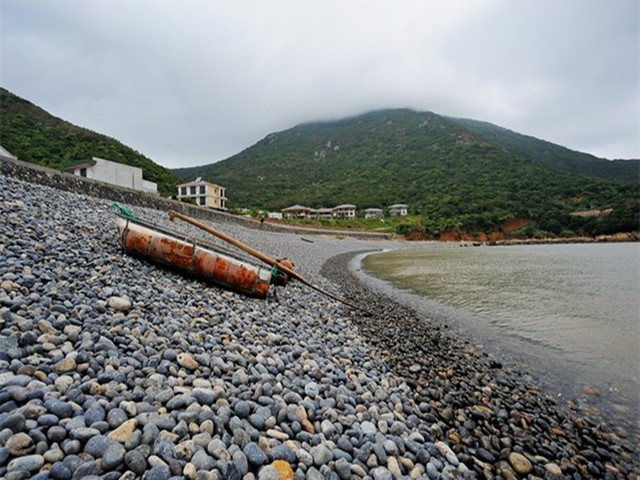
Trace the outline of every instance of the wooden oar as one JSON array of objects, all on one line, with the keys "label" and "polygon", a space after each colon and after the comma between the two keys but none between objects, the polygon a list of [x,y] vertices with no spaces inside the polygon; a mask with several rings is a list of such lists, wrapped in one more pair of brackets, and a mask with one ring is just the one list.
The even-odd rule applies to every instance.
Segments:
[{"label": "wooden oar", "polygon": [[205,225],[192,218],[175,211],[169,211],[168,214],[171,221],[177,218],[203,230],[215,236],[257,258],[272,267],[275,265],[277,269],[298,280],[304,284],[324,295],[330,298],[367,314],[372,315],[369,311],[347,301],[332,294],[313,284],[297,272],[283,265],[276,260],[261,252],[219,231]]}]

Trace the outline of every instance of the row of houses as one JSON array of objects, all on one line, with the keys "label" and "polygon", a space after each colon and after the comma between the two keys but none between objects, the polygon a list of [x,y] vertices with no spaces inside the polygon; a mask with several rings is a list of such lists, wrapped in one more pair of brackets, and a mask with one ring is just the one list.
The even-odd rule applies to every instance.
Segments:
[{"label": "row of houses", "polygon": [[[325,208],[315,209],[299,205],[288,207],[282,210],[283,218],[292,219],[326,219],[335,218],[344,219],[355,218],[357,207],[351,204],[345,204],[330,208]],[[404,204],[395,204],[388,207],[389,216],[406,216],[408,213],[408,206]],[[364,210],[365,218],[383,218],[383,210],[379,208],[368,208]]]},{"label": "row of houses", "polygon": [[[157,193],[157,184],[144,179],[142,169],[96,157],[71,162],[63,167],[63,171],[82,177],[150,193]],[[182,200],[189,199],[199,206],[222,210],[227,210],[227,202],[226,189],[219,185],[204,181],[201,176],[194,180],[178,185],[177,199]],[[272,218],[300,219],[327,219],[334,218],[347,219],[356,217],[356,206],[351,204],[345,204],[330,208],[315,209],[308,207],[296,205],[283,209],[281,214],[274,213]],[[408,207],[404,204],[395,204],[388,207],[389,216],[406,216]],[[364,210],[365,218],[383,218],[383,210],[378,208],[369,208]],[[0,146],[0,157],[10,159],[17,158]]]}]

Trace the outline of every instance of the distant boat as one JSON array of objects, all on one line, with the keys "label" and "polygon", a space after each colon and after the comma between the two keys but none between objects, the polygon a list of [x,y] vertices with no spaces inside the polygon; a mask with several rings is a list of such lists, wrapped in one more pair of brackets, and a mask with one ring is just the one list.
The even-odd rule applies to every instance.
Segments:
[{"label": "distant boat", "polygon": [[121,244],[126,252],[178,270],[218,285],[259,297],[266,297],[272,278],[272,270],[246,261],[216,246],[195,240],[180,233],[136,218],[131,218],[121,210],[117,219],[117,228]]}]

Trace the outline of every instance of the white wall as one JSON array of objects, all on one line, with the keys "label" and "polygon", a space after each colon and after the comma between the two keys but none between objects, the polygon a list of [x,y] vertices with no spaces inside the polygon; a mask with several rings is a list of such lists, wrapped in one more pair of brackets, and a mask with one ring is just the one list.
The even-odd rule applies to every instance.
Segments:
[{"label": "white wall", "polygon": [[[94,157],[95,165],[87,168],[86,177],[96,180],[112,184],[137,190],[152,192],[157,192],[157,184],[144,180],[142,176],[142,171],[140,168],[122,164]],[[80,169],[74,169],[74,175],[80,175]]]},{"label": "white wall", "polygon": [[157,184],[153,182],[147,181],[143,179],[142,182],[142,190],[149,192],[157,193]]}]

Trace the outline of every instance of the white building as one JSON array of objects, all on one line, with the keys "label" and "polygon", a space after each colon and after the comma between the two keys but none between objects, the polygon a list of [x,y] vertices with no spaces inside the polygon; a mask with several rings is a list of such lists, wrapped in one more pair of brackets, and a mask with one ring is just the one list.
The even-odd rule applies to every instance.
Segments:
[{"label": "white building", "polygon": [[311,208],[299,205],[295,205],[281,210],[283,214],[285,219],[291,219],[308,218],[313,211]]},{"label": "white building", "polygon": [[333,217],[334,213],[332,208],[321,208],[316,210],[316,218],[321,219],[329,219]]},{"label": "white building", "polygon": [[389,215],[392,216],[407,216],[408,214],[408,206],[404,204],[395,204],[388,207]]},{"label": "white building", "polygon": [[383,218],[383,213],[382,209],[376,208],[367,208],[369,209],[365,209],[364,214],[365,212],[365,219],[368,219]]},{"label": "white building", "polygon": [[194,200],[197,205],[222,210],[227,210],[226,202],[227,204],[226,190],[224,187],[204,181],[200,176],[193,181],[178,185],[178,199],[190,198]]},{"label": "white building", "polygon": [[95,157],[89,159],[85,159],[77,161],[70,165],[64,167],[64,171],[79,176],[115,185],[141,191],[157,193],[157,184],[143,179],[143,171],[139,168]]},{"label": "white building", "polygon": [[333,213],[336,218],[355,218],[356,214],[356,206],[351,204],[343,204],[333,208]]}]

